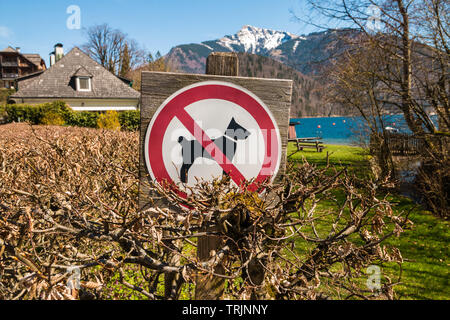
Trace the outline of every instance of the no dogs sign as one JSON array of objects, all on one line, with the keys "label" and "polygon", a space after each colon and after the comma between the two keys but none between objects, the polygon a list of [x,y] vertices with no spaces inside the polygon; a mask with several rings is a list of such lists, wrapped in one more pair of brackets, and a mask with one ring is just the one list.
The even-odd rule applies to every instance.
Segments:
[{"label": "no dogs sign", "polygon": [[[208,181],[226,174],[238,185],[249,180],[255,180],[249,188],[256,188],[258,182],[272,181],[284,165],[290,102],[291,80],[275,80],[163,73],[143,73],[143,92],[141,114],[141,173],[145,169],[153,181],[160,183],[168,182],[177,185],[193,186],[200,181]],[[281,89],[287,90],[278,99],[269,88],[274,81],[278,85],[271,87],[275,93]],[[157,89],[155,82],[160,82]]]}]

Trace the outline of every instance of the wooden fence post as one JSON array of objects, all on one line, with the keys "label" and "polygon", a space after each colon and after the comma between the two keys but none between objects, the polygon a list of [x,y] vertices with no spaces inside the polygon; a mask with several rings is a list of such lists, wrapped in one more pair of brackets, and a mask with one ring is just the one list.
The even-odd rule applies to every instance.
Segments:
[{"label": "wooden fence post", "polygon": [[239,76],[239,70],[238,72],[239,64],[237,54],[233,52],[213,52],[208,56],[206,64],[206,74],[212,75],[229,76]]},{"label": "wooden fence post", "polygon": [[[212,75],[231,76],[238,76],[238,70],[239,64],[237,54],[232,52],[214,52],[208,56],[206,66],[206,74]],[[214,277],[210,278],[206,277],[198,277],[196,281],[196,285],[195,300],[217,300],[221,298],[224,292],[225,279]],[[211,251],[216,251],[221,248],[222,240],[218,237],[212,236],[198,237],[197,250],[197,256],[200,261],[206,261],[210,259]],[[215,273],[219,274],[223,274],[224,270],[223,265],[220,264],[215,267]],[[211,232],[215,230],[207,230]]]}]

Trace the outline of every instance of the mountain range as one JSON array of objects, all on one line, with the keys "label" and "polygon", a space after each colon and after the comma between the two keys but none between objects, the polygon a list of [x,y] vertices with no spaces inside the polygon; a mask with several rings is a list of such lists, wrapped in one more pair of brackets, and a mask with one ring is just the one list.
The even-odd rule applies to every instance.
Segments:
[{"label": "mountain range", "polygon": [[286,32],[260,28],[247,25],[233,35],[228,35],[219,39],[176,46],[166,55],[166,60],[172,69],[180,72],[205,74],[206,59],[211,52],[234,52],[239,53],[239,72],[241,76],[279,78],[294,80],[294,88],[291,112],[292,117],[347,115],[347,112],[338,106],[326,103],[323,92],[328,82],[327,73],[340,54],[350,47],[346,40],[358,34],[354,29],[335,29],[312,33],[308,35],[296,35]]}]

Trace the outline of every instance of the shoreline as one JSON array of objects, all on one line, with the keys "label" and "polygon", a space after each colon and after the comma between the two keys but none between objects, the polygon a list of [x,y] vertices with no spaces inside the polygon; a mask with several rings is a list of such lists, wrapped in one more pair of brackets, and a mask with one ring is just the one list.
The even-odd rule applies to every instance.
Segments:
[{"label": "shoreline", "polygon": [[294,118],[290,118],[290,120],[305,119],[310,119],[327,118],[341,118],[339,117],[347,118],[358,117],[356,116],[346,116],[334,115],[332,116],[311,116],[303,117],[299,118],[299,117]]},{"label": "shoreline", "polygon": [[[294,117],[290,118],[290,120],[305,119],[309,119],[328,118],[348,118],[363,117],[360,115],[333,115],[329,116],[314,116],[298,117]],[[385,114],[382,116],[403,116],[403,114]],[[434,114],[430,114],[430,116],[434,116]]]}]

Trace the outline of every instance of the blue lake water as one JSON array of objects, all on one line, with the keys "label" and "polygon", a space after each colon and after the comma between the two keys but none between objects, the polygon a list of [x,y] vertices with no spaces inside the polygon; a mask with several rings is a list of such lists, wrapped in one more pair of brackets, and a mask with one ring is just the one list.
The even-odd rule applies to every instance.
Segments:
[{"label": "blue lake water", "polygon": [[[319,137],[323,139],[324,143],[329,144],[349,145],[356,144],[361,141],[368,142],[369,136],[370,133],[364,120],[362,117],[325,117],[323,118],[299,118],[291,119],[291,122],[301,122],[296,127],[297,137],[303,138],[310,137]],[[384,121],[386,126],[398,129],[401,133],[410,133],[408,128],[402,115],[390,115],[385,117]],[[432,120],[437,124],[437,117],[433,115]]]}]

